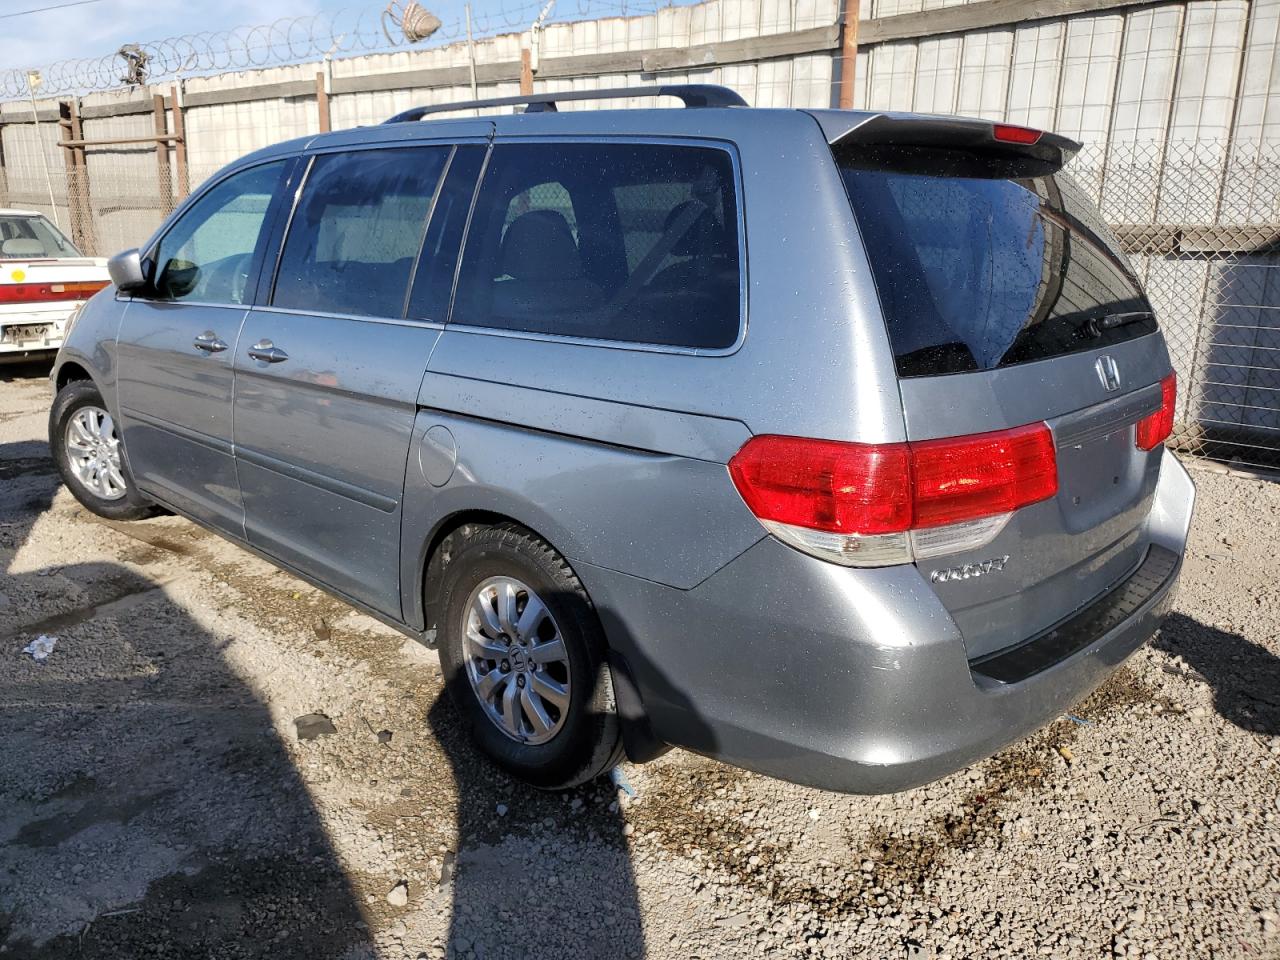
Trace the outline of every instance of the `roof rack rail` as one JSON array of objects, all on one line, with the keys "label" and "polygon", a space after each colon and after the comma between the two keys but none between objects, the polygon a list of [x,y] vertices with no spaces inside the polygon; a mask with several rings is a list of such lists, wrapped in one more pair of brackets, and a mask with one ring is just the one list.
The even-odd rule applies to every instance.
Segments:
[{"label": "roof rack rail", "polygon": [[566,101],[669,96],[680,99],[686,108],[723,107],[741,107],[749,105],[738,93],[724,86],[704,84],[685,84],[602,89],[589,91],[571,91],[514,96],[414,107],[392,116],[384,124],[416,121],[429,114],[481,108],[515,105],[526,105],[526,112],[557,112],[557,103]]}]

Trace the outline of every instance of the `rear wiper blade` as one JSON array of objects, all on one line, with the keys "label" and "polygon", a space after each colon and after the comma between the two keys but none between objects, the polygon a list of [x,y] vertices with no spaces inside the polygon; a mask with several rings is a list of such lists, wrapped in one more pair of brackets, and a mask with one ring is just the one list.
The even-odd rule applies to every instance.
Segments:
[{"label": "rear wiper blade", "polygon": [[1109,314],[1099,318],[1091,318],[1087,323],[1085,328],[1089,335],[1096,338],[1101,336],[1106,331],[1130,324],[1155,319],[1154,314],[1150,311],[1134,311]]}]

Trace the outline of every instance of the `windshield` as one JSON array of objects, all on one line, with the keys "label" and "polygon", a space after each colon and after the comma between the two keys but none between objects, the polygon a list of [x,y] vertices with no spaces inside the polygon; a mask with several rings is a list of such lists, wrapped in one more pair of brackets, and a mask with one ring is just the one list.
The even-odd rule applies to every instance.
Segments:
[{"label": "windshield", "polygon": [[44,216],[24,214],[0,214],[0,259],[12,260],[55,259],[82,256],[73,244],[51,223]]},{"label": "windshield", "polygon": [[851,153],[840,158],[841,172],[863,236],[901,377],[986,370],[1107,346],[1153,332],[1157,328],[1149,303],[1129,265],[1089,199],[1066,175],[1007,179],[997,171],[985,176],[979,165],[965,165],[959,175],[917,172],[924,166],[909,148],[862,158]]}]

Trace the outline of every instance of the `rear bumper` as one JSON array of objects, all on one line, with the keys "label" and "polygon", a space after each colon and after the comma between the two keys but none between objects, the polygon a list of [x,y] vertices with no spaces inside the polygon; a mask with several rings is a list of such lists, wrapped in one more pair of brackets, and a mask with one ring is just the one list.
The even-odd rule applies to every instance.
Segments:
[{"label": "rear bumper", "polygon": [[74,301],[20,311],[12,310],[0,311],[0,360],[13,360],[41,354],[50,354],[56,352],[63,342],[67,319],[80,302]]},{"label": "rear bumper", "polygon": [[695,589],[680,591],[580,563],[576,565],[599,609],[611,644],[625,657],[638,686],[653,733],[661,739],[771,776],[852,794],[894,792],[928,782],[985,757],[1054,719],[1090,692],[1155,632],[1172,602],[1192,514],[1195,486],[1174,456],[1166,451],[1148,527],[1149,552],[1147,580],[1137,583],[1143,569],[1055,629],[1020,646],[1022,657],[993,668],[991,658],[970,664],[958,629],[914,566],[855,571],[809,558],[767,537]]}]

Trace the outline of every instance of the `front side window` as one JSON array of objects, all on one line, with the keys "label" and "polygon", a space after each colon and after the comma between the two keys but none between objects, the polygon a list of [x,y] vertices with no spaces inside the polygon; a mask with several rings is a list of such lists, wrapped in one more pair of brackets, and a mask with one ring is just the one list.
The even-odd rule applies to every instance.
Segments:
[{"label": "front side window", "polygon": [[245,302],[249,275],[270,202],[278,188],[286,165],[285,160],[255,167],[230,176],[206,192],[175,224],[161,240],[155,255],[154,289],[159,299],[237,305]]},{"label": "front side window", "polygon": [[451,323],[584,338],[707,349],[726,348],[737,340],[742,312],[736,184],[730,154],[719,148],[644,143],[508,143],[494,147],[468,232]]},{"label": "front side window", "polygon": [[451,148],[445,147],[413,147],[322,155],[315,158],[291,222],[280,259],[272,302],[273,306],[315,312],[398,318],[403,315],[412,268],[421,248],[432,200]]},{"label": "front side window", "polygon": [[80,253],[70,241],[51,223],[41,215],[0,215],[0,259],[54,259],[80,257]]}]

